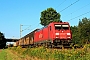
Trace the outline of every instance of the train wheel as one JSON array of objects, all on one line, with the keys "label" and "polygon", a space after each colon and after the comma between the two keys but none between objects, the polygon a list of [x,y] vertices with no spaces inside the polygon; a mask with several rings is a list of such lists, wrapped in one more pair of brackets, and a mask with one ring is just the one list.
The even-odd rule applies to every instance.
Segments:
[{"label": "train wheel", "polygon": [[44,48],[46,44],[44,43],[42,45]]}]

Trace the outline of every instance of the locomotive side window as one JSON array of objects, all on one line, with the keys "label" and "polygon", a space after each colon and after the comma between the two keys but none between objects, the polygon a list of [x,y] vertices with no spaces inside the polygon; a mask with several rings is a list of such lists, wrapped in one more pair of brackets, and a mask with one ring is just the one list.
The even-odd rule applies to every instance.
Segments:
[{"label": "locomotive side window", "polygon": [[68,30],[69,28],[69,26],[67,25],[62,25],[62,29]]},{"label": "locomotive side window", "polygon": [[60,30],[62,28],[61,25],[55,25],[55,30]]},{"label": "locomotive side window", "polygon": [[50,32],[51,30],[51,25],[50,27]]}]

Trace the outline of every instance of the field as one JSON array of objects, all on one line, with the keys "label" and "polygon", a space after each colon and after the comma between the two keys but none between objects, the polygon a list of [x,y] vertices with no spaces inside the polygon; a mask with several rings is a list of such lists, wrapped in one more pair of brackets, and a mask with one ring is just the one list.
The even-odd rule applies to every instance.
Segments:
[{"label": "field", "polygon": [[7,49],[1,50],[0,53],[0,60],[90,60],[90,51],[89,53],[90,49],[90,44],[86,44],[83,48],[81,48],[73,49],[75,48],[71,49],[63,49],[65,48],[61,49],[51,49],[42,47],[34,48],[21,48],[20,46],[16,47],[10,47]]}]

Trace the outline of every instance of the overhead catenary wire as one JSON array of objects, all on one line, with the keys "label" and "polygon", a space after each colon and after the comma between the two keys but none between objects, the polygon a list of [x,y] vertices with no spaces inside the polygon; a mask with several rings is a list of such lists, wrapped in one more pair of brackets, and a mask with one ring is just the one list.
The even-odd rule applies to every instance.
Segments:
[{"label": "overhead catenary wire", "polygon": [[37,28],[40,24],[37,25],[33,28],[29,30],[32,31],[34,29],[40,29],[38,28]]},{"label": "overhead catenary wire", "polygon": [[[23,30],[22,31],[26,30],[30,30],[28,28],[32,26],[30,25],[26,25],[24,26],[29,26]],[[23,26],[23,25],[22,24],[22,26]]]},{"label": "overhead catenary wire", "polygon": [[68,6],[60,11],[61,12],[65,10],[73,5],[79,1],[80,0],[75,1],[74,3],[72,3]]},{"label": "overhead catenary wire", "polygon": [[[81,0],[76,0],[76,1],[72,3],[68,6],[60,11],[61,12],[65,10],[70,7],[76,3],[80,1]],[[57,6],[56,7],[56,8],[62,5],[66,0],[65,0],[62,2]],[[38,23],[37,27],[39,25]],[[32,30],[32,29],[31,28],[31,30]]]},{"label": "overhead catenary wire", "polygon": [[78,9],[74,11],[69,14],[68,14],[63,17],[69,16],[69,15],[74,13],[88,6],[89,4],[90,6],[90,3],[87,4]]},{"label": "overhead catenary wire", "polygon": [[90,11],[87,12],[82,14],[73,18],[72,18],[69,20],[67,21],[70,21],[77,18],[86,14],[90,13]]},{"label": "overhead catenary wire", "polygon": [[56,7],[55,9],[62,5],[66,0],[65,0],[62,2],[57,6]]},{"label": "overhead catenary wire", "polygon": [[[61,12],[65,10],[79,1],[80,0],[78,0],[68,6],[59,12]],[[56,8],[63,4],[66,0],[65,0],[59,4]],[[38,25],[39,25],[39,24],[38,23]]]}]

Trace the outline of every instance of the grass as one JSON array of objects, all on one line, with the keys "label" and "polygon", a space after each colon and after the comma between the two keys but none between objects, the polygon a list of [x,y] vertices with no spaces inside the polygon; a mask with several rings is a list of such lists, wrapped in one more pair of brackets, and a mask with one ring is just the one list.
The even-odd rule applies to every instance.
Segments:
[{"label": "grass", "polygon": [[9,54],[11,53],[8,53],[6,49],[2,49],[0,52],[0,60],[12,60],[12,55]]},{"label": "grass", "polygon": [[33,58],[35,58],[35,57],[39,59],[40,60],[40,59],[43,60],[41,59],[46,60],[89,60],[90,58],[90,51],[89,53],[90,49],[90,45],[86,44],[83,48],[76,49],[72,48],[74,49],[59,49],[61,50],[55,49],[48,49],[43,47],[33,48],[28,48],[24,49],[19,46],[20,47],[15,47],[9,48],[9,49],[14,51],[24,56],[27,55]]},{"label": "grass", "polygon": [[23,55],[16,54],[15,50],[14,52],[10,50],[6,49],[2,49],[1,51],[0,49],[0,60],[25,60],[25,59]]},{"label": "grass", "polygon": [[0,60],[6,60],[7,54],[6,56],[7,52],[6,54],[5,50],[1,50],[0,53]]}]

